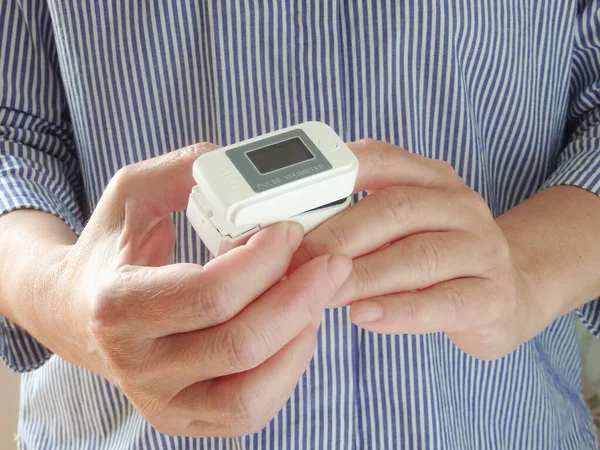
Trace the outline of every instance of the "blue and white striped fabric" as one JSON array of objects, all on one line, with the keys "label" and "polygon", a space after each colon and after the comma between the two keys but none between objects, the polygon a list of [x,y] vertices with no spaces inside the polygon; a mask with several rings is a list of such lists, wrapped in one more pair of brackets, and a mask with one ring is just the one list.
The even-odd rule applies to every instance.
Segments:
[{"label": "blue and white striped fabric", "polygon": [[[0,0],[0,213],[22,208],[37,208],[58,215],[79,233],[111,177],[122,166],[200,141],[226,144],[310,119],[328,122],[348,141],[368,136],[388,141],[414,152],[450,162],[470,186],[483,195],[497,216],[546,186],[568,184],[600,194],[600,1],[578,0],[335,0],[237,1],[215,0]],[[23,372],[19,441],[20,449],[384,449],[596,449],[593,425],[582,395],[580,363],[572,314],[564,317],[510,355],[496,362],[480,362],[459,351],[444,334],[385,336],[368,333],[350,324],[346,308],[325,313],[315,357],[289,402],[264,431],[244,438],[199,440],[159,435],[141,418],[116,388],[93,374],[53,356],[26,333],[1,318],[0,355],[11,368]],[[205,262],[208,255],[182,214],[176,215],[178,261]],[[599,334],[600,304],[594,301],[578,312],[590,329]]]}]

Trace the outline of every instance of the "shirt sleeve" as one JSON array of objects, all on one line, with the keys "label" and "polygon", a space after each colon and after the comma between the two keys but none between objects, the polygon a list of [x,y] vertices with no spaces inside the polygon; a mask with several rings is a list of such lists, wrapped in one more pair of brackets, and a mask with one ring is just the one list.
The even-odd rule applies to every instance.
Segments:
[{"label": "shirt sleeve", "polygon": [[[45,2],[36,0],[2,0],[0,4],[0,22],[8,27],[0,35],[0,215],[19,209],[34,209],[48,212],[62,219],[78,234],[82,231],[83,215],[78,203],[82,190],[78,161],[68,116],[68,109],[61,81],[56,47],[53,38],[52,22]],[[0,358],[12,369],[19,372],[32,370],[42,365],[51,355],[50,351],[40,344],[29,334],[0,315]]]},{"label": "shirt sleeve", "polygon": [[[598,0],[584,2],[575,27],[571,83],[570,102],[567,119],[567,143],[560,155],[556,169],[546,181],[544,187],[563,185],[575,186],[600,195],[600,39],[600,6]],[[576,311],[591,332],[600,338],[600,299],[589,303]]]}]

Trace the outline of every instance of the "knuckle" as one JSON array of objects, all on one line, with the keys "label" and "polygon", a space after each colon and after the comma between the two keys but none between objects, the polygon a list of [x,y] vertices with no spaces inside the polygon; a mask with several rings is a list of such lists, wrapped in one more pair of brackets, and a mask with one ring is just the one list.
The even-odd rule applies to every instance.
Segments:
[{"label": "knuckle", "polygon": [[406,314],[406,318],[409,322],[414,323],[420,323],[427,324],[428,318],[424,314],[422,310],[418,306],[418,300],[410,295],[406,301],[406,306],[407,306],[405,314]]},{"label": "knuckle", "polygon": [[91,309],[91,318],[90,323],[92,330],[98,332],[104,330],[106,327],[115,325],[119,321],[120,315],[118,309],[118,296],[120,291],[119,287],[120,283],[115,276],[101,286],[92,300]]},{"label": "knuckle", "polygon": [[325,242],[323,252],[315,252],[314,249],[309,249],[305,247],[310,254],[322,254],[334,252],[344,252],[348,245],[348,241],[343,228],[339,226],[335,220],[330,221],[326,221],[322,224],[329,239]]},{"label": "knuckle", "polygon": [[372,271],[371,267],[367,264],[358,261],[353,264],[353,268],[354,274],[356,281],[356,285],[357,295],[366,292],[371,293],[375,291],[377,286],[377,275]]},{"label": "knuckle", "polygon": [[490,238],[484,239],[481,245],[489,256],[489,259],[495,263],[495,265],[500,262],[502,263],[510,257],[510,253],[508,245],[505,241],[498,236],[495,236]]},{"label": "knuckle", "polygon": [[415,262],[418,269],[429,276],[436,274],[441,264],[441,257],[442,259],[441,251],[438,246],[431,238],[421,237],[413,240],[413,251],[416,256]]},{"label": "knuckle", "polygon": [[436,179],[435,185],[442,185],[452,183],[461,179],[452,165],[446,161],[442,160],[433,160],[432,164],[434,167],[437,174]]},{"label": "knuckle", "polygon": [[406,189],[399,187],[387,187],[376,193],[371,195],[374,207],[378,216],[383,217],[388,217],[392,223],[405,223],[415,216],[417,208],[417,202],[413,193],[409,193]]},{"label": "knuckle", "polygon": [[456,173],[452,165],[446,161],[439,159],[435,159],[437,160],[433,160],[435,166],[438,171],[443,174],[454,173]]},{"label": "knuckle", "polygon": [[506,266],[511,260],[511,250],[508,242],[501,231],[497,230],[489,231],[489,228],[481,233],[477,233],[473,241],[474,249],[480,255],[483,265],[484,273],[488,273],[500,267]]},{"label": "knuckle", "polygon": [[151,373],[156,372],[156,364],[144,363],[144,356],[147,352],[145,341],[132,338],[133,313],[128,309],[128,305],[135,304],[130,287],[129,278],[133,275],[125,270],[118,270],[98,290],[92,301],[91,312],[88,324],[88,328],[91,339],[91,346],[90,351],[103,359],[106,367],[110,372],[114,382],[127,391],[136,391],[152,378],[146,371],[146,366],[151,368]]},{"label": "knuckle", "polygon": [[134,302],[129,301],[133,294],[131,288],[134,275],[129,266],[124,266],[109,275],[102,281],[91,302],[91,318],[90,323],[94,331],[103,330],[109,327],[114,327],[121,323],[127,316],[125,309]]},{"label": "knuckle", "polygon": [[103,298],[96,297],[93,301],[91,316],[88,322],[88,330],[90,335],[96,343],[102,343],[106,340],[108,328],[112,323],[117,315],[114,311],[114,307],[109,302]]},{"label": "knuckle", "polygon": [[212,282],[206,283],[207,288],[200,298],[200,303],[199,308],[201,309],[200,313],[204,315],[208,320],[215,324],[221,324],[232,318],[234,314],[232,303],[233,295],[232,290],[232,286],[226,282],[213,280]]},{"label": "knuckle", "polygon": [[171,385],[165,382],[165,377],[170,371],[162,364],[158,364],[162,369],[146,370],[141,363],[133,362],[129,368],[120,368],[117,386],[127,397],[130,402],[138,412],[149,420],[161,421],[170,421],[175,418],[179,417],[183,417],[182,410],[170,407],[170,401],[173,397],[180,389],[177,384]]},{"label": "knuckle", "polygon": [[161,341],[154,341],[150,344],[127,342],[128,351],[124,351],[120,348],[113,352],[112,361],[114,371],[118,376],[122,387],[136,393],[145,400],[144,404],[148,405],[150,410],[157,409],[152,407],[160,406],[156,397],[160,392],[171,391],[171,386],[165,384],[165,375],[169,373],[171,377],[177,371],[175,359],[166,353],[167,347],[157,350]]},{"label": "knuckle", "polygon": [[389,210],[396,222],[402,223],[414,216],[418,210],[417,201],[413,193],[411,193],[404,189],[400,188],[391,188],[387,190],[386,194],[392,197],[392,201],[391,202],[392,206]]},{"label": "knuckle", "polygon": [[365,146],[370,146],[377,145],[378,141],[372,138],[368,137],[364,138],[361,139]]},{"label": "knuckle", "polygon": [[141,367],[140,358],[134,355],[131,349],[126,350],[117,339],[110,339],[102,348],[106,365],[111,373],[112,380],[123,392],[132,397],[132,403],[140,405],[140,409],[146,410],[152,410],[152,396],[151,392],[154,390],[157,378],[147,372]]},{"label": "knuckle", "polygon": [[466,299],[462,291],[450,283],[443,287],[444,291],[444,295],[449,301],[449,306],[451,310],[447,312],[452,316],[450,317],[460,317],[464,311],[466,306]]},{"label": "knuckle", "polygon": [[265,406],[264,396],[253,390],[245,390],[236,395],[229,411],[229,418],[231,422],[236,424],[236,431],[246,434],[253,434],[258,432],[264,428],[268,423],[270,418],[263,410]]},{"label": "knuckle", "polygon": [[473,204],[479,209],[483,211],[488,215],[490,215],[490,211],[489,206],[487,202],[479,193],[469,188],[467,189],[468,195],[468,201]]},{"label": "knuckle", "polygon": [[113,304],[112,297],[103,292],[99,292],[92,300],[91,311],[91,315],[89,323],[89,328],[92,335],[97,338],[102,338],[107,327],[113,324],[115,320],[118,320],[118,316],[115,305]]},{"label": "knuckle", "polygon": [[137,176],[138,170],[135,164],[131,164],[122,167],[117,171],[108,184],[107,189],[108,190],[119,192],[128,192],[133,182],[134,183]]},{"label": "knuckle", "polygon": [[460,196],[465,207],[472,211],[478,212],[482,219],[491,219],[492,215],[489,206],[487,202],[480,194],[473,190],[469,188],[465,188],[462,192]]},{"label": "knuckle", "polygon": [[384,158],[386,157],[381,154],[386,153],[384,148],[382,148],[382,142],[372,138],[366,137],[359,140],[362,147],[372,149],[372,151],[370,151],[365,155],[369,158],[377,159],[375,160],[380,163],[382,157]]},{"label": "knuckle", "polygon": [[502,233],[503,232],[498,232],[497,239],[490,239],[493,253],[499,261],[509,261],[511,258],[511,252],[510,247],[508,242]]},{"label": "knuckle", "polygon": [[231,331],[225,332],[223,337],[224,343],[223,347],[224,349],[225,359],[228,369],[236,373],[249,370],[258,366],[264,359],[263,355],[266,353],[264,341],[259,335],[246,326],[238,326],[235,331]]},{"label": "knuckle", "polygon": [[382,142],[371,138],[360,139],[365,147],[371,149],[362,155],[362,156],[368,164],[374,167],[387,167],[391,164],[397,164],[398,162],[394,157],[398,149]]}]

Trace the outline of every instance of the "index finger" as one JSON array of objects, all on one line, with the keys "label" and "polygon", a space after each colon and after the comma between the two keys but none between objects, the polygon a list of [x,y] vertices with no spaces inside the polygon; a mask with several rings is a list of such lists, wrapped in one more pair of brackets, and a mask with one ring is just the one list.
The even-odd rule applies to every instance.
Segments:
[{"label": "index finger", "polygon": [[246,245],[234,249],[204,267],[193,264],[175,264],[159,267],[127,267],[104,289],[105,305],[103,323],[108,325],[126,322],[129,327],[140,327],[145,337],[153,338],[203,329],[223,323],[235,316],[256,298],[282,279],[294,252],[300,244],[303,234],[302,226],[292,222],[285,222],[276,224],[254,235]]},{"label": "index finger", "polygon": [[365,139],[347,144],[359,160],[359,168],[355,188],[355,193],[370,190],[374,190],[392,186],[414,186],[431,188],[451,185],[460,179],[452,167],[444,161],[431,159],[411,153],[404,149],[388,143],[369,139]]},{"label": "index finger", "polygon": [[182,384],[188,385],[195,382],[246,371],[256,368],[281,350],[308,326],[319,322],[324,309],[351,271],[352,265],[350,258],[338,255],[326,255],[310,261],[291,274],[289,278],[275,285],[263,295],[227,323],[205,330],[165,337],[159,347],[160,354],[169,355],[168,364],[176,374],[177,380]]}]

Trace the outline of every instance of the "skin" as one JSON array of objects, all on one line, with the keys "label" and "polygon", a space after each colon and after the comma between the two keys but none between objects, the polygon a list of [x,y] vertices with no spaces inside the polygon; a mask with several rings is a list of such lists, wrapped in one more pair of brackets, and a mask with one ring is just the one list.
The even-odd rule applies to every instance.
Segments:
[{"label": "skin", "polygon": [[578,188],[566,186],[547,188],[495,220],[483,199],[466,185],[449,164],[412,154],[388,143],[364,140],[350,145],[360,161],[360,172],[355,191],[369,191],[369,195],[352,207],[326,222],[305,237],[290,266],[292,271],[302,263],[323,254],[338,252],[353,257],[353,272],[336,295],[332,306],[352,305],[350,316],[354,324],[377,333],[406,334],[445,332],[459,348],[476,358],[490,360],[501,358],[541,332],[554,320],[600,296],[600,197]]},{"label": "skin", "polygon": [[369,190],[370,195],[303,238],[297,225],[282,223],[261,231],[246,244],[203,266],[171,263],[175,235],[170,212],[184,209],[193,181],[190,168],[198,154],[216,148],[206,143],[124,168],[111,181],[79,240],[60,219],[37,211],[16,211],[0,219],[0,313],[24,328],[61,357],[109,379],[124,392],[135,407],[161,433],[192,436],[235,436],[260,431],[286,402],[313,355],[323,309],[351,304],[351,319],[361,327],[380,333],[423,333],[443,331],[464,351],[483,360],[502,357],[535,335],[555,319],[600,295],[600,198],[571,186],[546,189],[495,221],[482,198],[466,186],[449,165],[410,154],[389,144],[366,140],[350,145],[361,163],[356,191]]},{"label": "skin", "polygon": [[194,182],[191,172],[193,162],[201,153],[217,147],[204,144],[127,167],[114,176],[79,239],[56,217],[35,211],[16,211],[0,219],[0,313],[32,333],[43,344],[69,362],[84,367],[104,377],[120,388],[134,406],[157,430],[165,434],[193,436],[236,436],[260,431],[286,402],[314,354],[320,320],[325,307],[351,271],[351,260],[344,256],[325,255],[302,265],[281,282],[304,233],[300,225],[281,223],[255,234],[248,243],[203,266],[192,264],[171,264],[175,234],[171,212],[183,210]]}]

